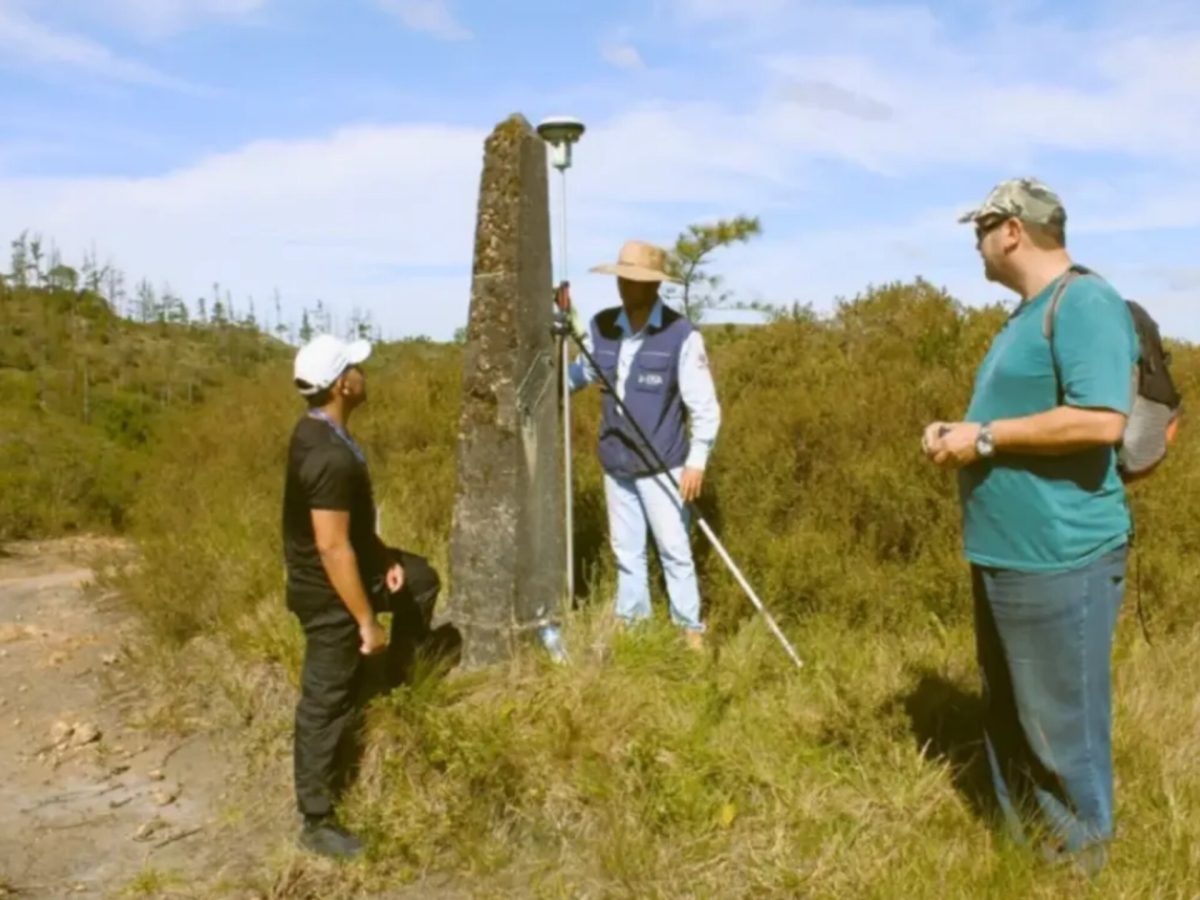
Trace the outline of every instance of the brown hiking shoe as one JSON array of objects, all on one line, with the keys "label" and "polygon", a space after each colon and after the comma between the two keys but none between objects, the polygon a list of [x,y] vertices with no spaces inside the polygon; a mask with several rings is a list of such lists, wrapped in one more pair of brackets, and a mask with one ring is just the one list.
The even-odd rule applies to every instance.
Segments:
[{"label": "brown hiking shoe", "polygon": [[705,649],[705,645],[703,633],[699,631],[689,629],[685,631],[685,641],[688,649],[698,652],[703,652]]}]

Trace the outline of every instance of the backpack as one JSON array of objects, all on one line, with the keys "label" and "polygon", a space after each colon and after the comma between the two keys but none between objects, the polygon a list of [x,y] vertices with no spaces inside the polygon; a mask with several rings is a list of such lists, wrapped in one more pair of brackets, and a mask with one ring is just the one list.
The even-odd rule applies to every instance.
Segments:
[{"label": "backpack", "polygon": [[[1182,400],[1170,373],[1170,354],[1164,350],[1157,323],[1141,305],[1126,299],[1136,331],[1140,350],[1138,364],[1133,377],[1133,402],[1118,452],[1118,470],[1123,480],[1129,482],[1149,475],[1165,457],[1168,446],[1176,436]],[[1066,287],[1077,277],[1095,275],[1091,270],[1074,264],[1061,279],[1046,310],[1042,331],[1050,343],[1052,355],[1055,316]]]}]

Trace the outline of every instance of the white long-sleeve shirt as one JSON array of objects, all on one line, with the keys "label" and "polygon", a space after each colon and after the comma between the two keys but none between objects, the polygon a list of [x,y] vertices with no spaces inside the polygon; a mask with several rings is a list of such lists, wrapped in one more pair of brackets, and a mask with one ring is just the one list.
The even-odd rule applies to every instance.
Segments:
[{"label": "white long-sleeve shirt", "polygon": [[[688,414],[690,445],[685,467],[703,469],[716,440],[720,424],[720,410],[702,336],[697,328],[684,341],[679,358],[678,375],[681,397]],[[646,326],[661,327],[663,311],[661,300],[655,303],[645,325],[640,331],[633,333],[626,313],[622,309],[615,323],[623,334],[619,349],[616,386],[617,397],[624,401],[626,382],[634,360],[644,341]],[[598,381],[598,375],[581,355],[569,367],[569,382],[572,392]],[[582,337],[590,353],[593,349],[590,328]]]}]

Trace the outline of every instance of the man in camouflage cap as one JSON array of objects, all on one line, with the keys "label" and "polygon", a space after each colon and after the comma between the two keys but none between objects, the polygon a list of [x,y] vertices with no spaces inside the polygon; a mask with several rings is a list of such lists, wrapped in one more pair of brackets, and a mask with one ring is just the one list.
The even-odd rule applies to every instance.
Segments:
[{"label": "man in camouflage cap", "polygon": [[1043,225],[1055,224],[1065,226],[1066,212],[1057,194],[1035,178],[1008,179],[995,187],[980,206],[960,216],[958,222],[965,223],[1014,218]]},{"label": "man in camouflage cap", "polygon": [[972,399],[963,422],[930,424],[921,439],[925,454],[937,465],[958,470],[966,556],[972,568],[977,651],[985,695],[985,740],[994,788],[1009,828],[1022,841],[1029,818],[1038,818],[1049,837],[1040,849],[1051,859],[1072,859],[1092,874],[1101,868],[1113,829],[1110,672],[1112,637],[1122,596],[1131,523],[1115,456],[1132,403],[1132,376],[1139,350],[1131,315],[1121,296],[1102,278],[1073,265],[1066,249],[1066,210],[1056,194],[1040,182],[1029,178],[1004,181],[959,221],[972,223],[986,278],[1016,292],[1022,300],[996,338],[976,374]]}]

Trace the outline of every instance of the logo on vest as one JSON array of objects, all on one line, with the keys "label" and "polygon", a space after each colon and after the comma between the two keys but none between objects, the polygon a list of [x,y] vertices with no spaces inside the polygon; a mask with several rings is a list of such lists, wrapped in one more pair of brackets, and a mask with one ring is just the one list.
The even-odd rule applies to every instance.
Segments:
[{"label": "logo on vest", "polygon": [[662,375],[657,373],[650,372],[648,373],[639,373],[637,377],[637,383],[640,385],[655,387],[661,387],[664,383],[664,379]]}]

